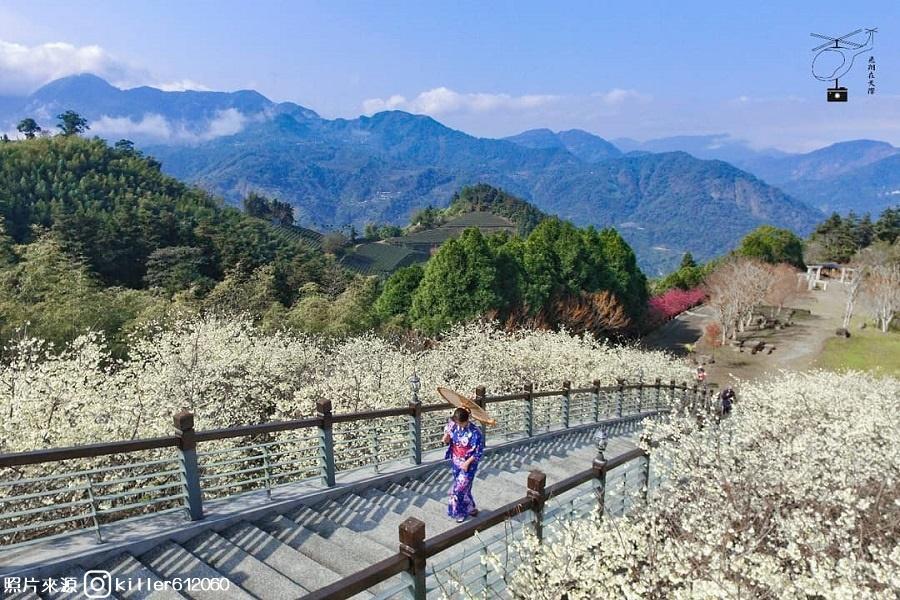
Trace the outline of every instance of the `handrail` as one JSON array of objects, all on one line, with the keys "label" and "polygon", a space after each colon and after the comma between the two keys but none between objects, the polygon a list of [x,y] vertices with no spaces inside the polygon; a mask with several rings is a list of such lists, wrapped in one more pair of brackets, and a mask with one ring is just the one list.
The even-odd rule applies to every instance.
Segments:
[{"label": "handrail", "polygon": [[195,432],[197,442],[225,439],[235,437],[243,437],[247,436],[320,426],[322,419],[317,417],[287,421],[277,421],[268,423],[253,425],[248,425]]},{"label": "handrail", "polygon": [[61,461],[71,459],[96,457],[100,456],[133,452],[157,448],[174,447],[178,445],[178,436],[165,436],[164,437],[150,438],[126,441],[107,442],[69,447],[27,451],[19,453],[0,454],[0,467],[10,467]]},{"label": "handrail", "polygon": [[367,411],[351,413],[338,414],[333,416],[332,421],[334,423],[352,422],[362,420],[372,420],[374,419],[408,415],[412,414],[412,410],[408,407],[397,408],[383,409],[375,411]]},{"label": "handrail", "polygon": [[[199,431],[194,430],[194,414],[186,410],[173,415],[174,435],[170,436],[47,449],[0,455],[0,468],[57,463],[68,460],[120,455],[154,449],[173,448],[166,456],[178,463],[175,470],[150,469],[147,463],[124,457],[109,462],[117,468],[132,470],[116,479],[123,489],[114,493],[128,498],[144,486],[182,487],[183,509],[191,520],[204,519],[203,501],[264,489],[270,494],[273,487],[318,477],[324,487],[335,487],[337,473],[370,466],[376,472],[385,461],[407,460],[414,465],[422,464],[423,452],[434,449],[443,421],[422,415],[451,408],[450,403],[422,404],[415,387],[409,405],[372,411],[332,414],[330,400],[317,400],[315,416],[290,420]],[[488,441],[513,436],[532,437],[541,431],[562,430],[610,419],[629,419],[666,412],[680,405],[693,411],[711,410],[711,390],[672,381],[666,385],[658,379],[651,383],[629,384],[620,379],[615,386],[600,386],[596,379],[591,387],[575,388],[566,380],[562,389],[534,391],[532,384],[525,384],[524,391],[488,397],[479,385],[474,400],[480,404],[518,401],[516,405],[496,409],[499,418],[508,407],[514,421],[509,426],[484,430]],[[0,488],[25,485],[16,497],[28,501],[29,518],[0,536],[0,545],[27,543],[71,526],[57,526],[66,499],[54,499],[42,479],[24,471],[0,481]],[[98,520],[97,515],[104,514],[92,486],[104,486],[109,476],[97,476],[96,464],[45,470],[41,477],[87,486],[90,508],[89,522],[101,540],[101,524],[163,510],[154,506],[169,498],[152,498],[143,503],[139,511],[122,511],[122,516]],[[206,448],[198,444],[237,438],[244,439],[225,448]],[[334,424],[372,421],[374,426],[348,431]],[[559,494],[566,490],[561,484],[579,485],[572,477],[549,488]],[[269,433],[309,430],[311,434],[266,437]],[[378,454],[374,448],[388,443],[391,452]],[[472,523],[490,523],[485,519],[503,517],[498,515],[485,515]],[[48,499],[38,507],[35,492]],[[48,533],[25,533],[45,526]],[[527,510],[533,504],[524,504],[515,510]],[[223,452],[234,453],[220,458]]]},{"label": "handrail", "polygon": [[[177,446],[180,440],[176,435],[162,437],[101,443],[14,453],[0,454],[0,467],[8,467],[59,461],[78,458],[85,458],[139,451],[143,450]],[[201,431],[196,431],[194,435],[197,442],[202,442],[321,426],[322,417],[310,417],[302,419],[247,425]],[[336,414],[331,417],[331,423],[341,423],[413,414],[409,406],[378,410]],[[569,393],[614,392],[623,389],[641,389],[639,384],[626,384],[622,386],[613,386],[537,391],[531,393],[532,398],[559,396]],[[528,392],[484,397],[484,402],[491,403],[528,398]],[[431,412],[453,408],[449,403],[421,404],[421,412]],[[662,389],[690,390],[689,386],[683,383],[674,386],[661,384]],[[656,384],[644,384],[643,389],[653,388]]]},{"label": "handrail", "polygon": [[503,522],[532,509],[535,500],[526,496],[511,502],[493,511],[481,514],[464,524],[446,531],[425,541],[424,550],[425,556],[429,558],[473,536],[477,533]]},{"label": "handrail", "polygon": [[378,584],[397,574],[409,570],[410,557],[397,553],[351,575],[304,596],[302,600],[340,600],[349,598]]},{"label": "handrail", "polygon": [[[425,564],[428,559],[459,544],[481,532],[529,511],[536,511],[536,519],[542,520],[544,502],[592,480],[600,479],[605,484],[607,474],[614,469],[642,457],[650,457],[644,449],[636,448],[606,460],[600,455],[601,461],[593,466],[553,485],[532,491],[529,477],[529,494],[492,511],[482,513],[463,524],[425,540],[424,523],[414,518],[409,518],[400,525],[401,551],[377,563],[302,597],[301,600],[344,600],[383,582],[402,571],[411,573],[414,583],[418,578],[424,586]],[[402,539],[406,530],[417,529],[422,537],[417,544],[410,546]],[[419,598],[418,590],[413,596]]]}]

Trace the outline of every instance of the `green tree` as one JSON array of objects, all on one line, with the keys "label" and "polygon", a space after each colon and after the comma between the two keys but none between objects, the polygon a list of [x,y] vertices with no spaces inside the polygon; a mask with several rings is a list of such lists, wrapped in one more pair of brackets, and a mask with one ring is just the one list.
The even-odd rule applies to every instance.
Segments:
[{"label": "green tree", "polygon": [[834,212],[823,222],[817,226],[810,238],[810,260],[816,262],[833,261],[847,263],[858,250],[857,237],[854,230],[856,223],[849,218],[844,218]]},{"label": "green tree", "polygon": [[490,248],[478,229],[467,229],[458,239],[448,240],[428,262],[421,282],[413,297],[411,316],[416,327],[430,333],[437,333],[456,322],[476,317],[499,305],[501,297],[498,291],[497,271]]},{"label": "green tree", "polygon": [[418,225],[427,229],[433,228],[440,224],[440,212],[432,206],[430,205],[419,211],[412,216],[410,220],[410,225]]},{"label": "green tree", "polygon": [[694,268],[698,266],[695,260],[690,252],[685,252],[682,257],[679,269]]},{"label": "green tree", "polygon": [[645,310],[648,297],[646,277],[638,267],[636,257],[633,250],[615,229],[607,228],[600,231],[606,261],[614,282],[612,291],[623,304],[628,315],[633,319],[637,319]]},{"label": "green tree", "polygon": [[150,254],[147,260],[147,271],[144,278],[148,287],[162,289],[167,295],[171,295],[178,291],[187,289],[196,284],[200,284],[203,289],[211,287],[212,281],[206,274],[209,268],[208,260],[203,250],[199,248],[182,246],[176,246],[157,249]]},{"label": "green tree", "polygon": [[561,270],[560,260],[555,247],[559,232],[559,220],[551,219],[538,226],[526,239],[521,256],[523,269],[525,276],[522,293],[522,298],[530,313],[537,313],[561,287]]},{"label": "green tree", "polygon": [[414,295],[424,275],[424,267],[420,264],[415,264],[398,270],[385,281],[383,289],[376,302],[374,308],[377,315],[383,320],[387,320],[395,316],[407,317],[410,311]]},{"label": "green tree", "polygon": [[350,240],[345,235],[338,231],[333,231],[326,234],[325,235],[322,240],[322,248],[324,252],[337,256],[341,256],[344,252]]},{"label": "green tree", "polygon": [[271,216],[271,209],[270,202],[266,197],[251,191],[243,200],[243,207],[246,214],[253,217],[260,218],[268,220]]},{"label": "green tree", "polygon": [[220,282],[216,285],[204,300],[204,307],[215,312],[230,314],[246,313],[257,319],[263,319],[267,313],[278,305],[277,290],[274,265],[264,265],[249,272],[245,269],[239,268],[232,271]]},{"label": "green tree", "polygon": [[122,290],[114,288],[105,289],[88,268],[83,258],[69,254],[51,233],[40,232],[32,243],[18,247],[17,252],[20,258],[17,262],[0,270],[0,323],[3,323],[2,338],[7,341],[16,329],[27,325],[29,334],[62,345],[89,331],[99,331],[111,338],[134,316],[135,303],[118,301]]},{"label": "green tree", "polygon": [[87,120],[79,114],[72,110],[68,110],[63,113],[57,115],[58,122],[57,126],[61,131],[63,136],[68,137],[79,135],[90,129]]},{"label": "green tree", "polygon": [[295,220],[293,206],[289,203],[273,199],[271,203],[271,217],[274,221],[283,226],[292,226]]},{"label": "green tree", "polygon": [[133,141],[126,139],[121,139],[114,143],[114,150],[121,154],[128,155],[135,155],[137,152]]},{"label": "green tree", "polygon": [[737,255],[761,260],[772,264],[787,263],[800,268],[804,267],[803,254],[803,243],[801,239],[789,230],[767,225],[763,225],[752,231],[745,236],[735,251]]},{"label": "green tree", "polygon": [[884,210],[876,222],[873,227],[873,232],[876,238],[882,241],[892,244],[900,237],[900,206],[893,208],[888,208]]},{"label": "green tree", "polygon": [[41,128],[33,118],[25,118],[18,123],[17,130],[25,135],[26,139],[34,139],[37,133],[42,132]]},{"label": "green tree", "polygon": [[285,321],[289,327],[298,331],[339,336],[358,334],[373,328],[376,323],[376,315],[373,308],[378,292],[377,277],[358,276],[352,280],[346,288],[334,298],[328,298],[316,284],[307,284],[301,291],[299,299],[285,316]]}]

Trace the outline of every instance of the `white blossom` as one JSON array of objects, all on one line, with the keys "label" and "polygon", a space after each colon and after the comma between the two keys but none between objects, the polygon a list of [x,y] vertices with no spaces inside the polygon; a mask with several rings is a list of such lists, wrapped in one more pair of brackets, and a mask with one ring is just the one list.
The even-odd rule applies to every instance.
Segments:
[{"label": "white blossom", "polygon": [[654,475],[662,480],[646,506],[624,517],[562,524],[557,538],[539,547],[532,541],[521,548],[526,562],[507,576],[514,596],[528,598],[618,598],[896,598],[900,574],[900,380],[871,378],[859,373],[838,374],[819,372],[780,375],[764,382],[743,386],[732,417],[698,428],[696,419],[683,417],[647,424],[648,433],[661,445],[649,448]]}]

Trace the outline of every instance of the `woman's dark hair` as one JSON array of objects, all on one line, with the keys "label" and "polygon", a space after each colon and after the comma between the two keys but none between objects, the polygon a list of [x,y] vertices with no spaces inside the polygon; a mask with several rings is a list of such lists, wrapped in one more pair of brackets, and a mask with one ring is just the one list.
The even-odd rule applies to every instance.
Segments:
[{"label": "woman's dark hair", "polygon": [[455,422],[460,423],[466,422],[469,420],[470,412],[463,408],[456,408],[454,412],[452,417]]}]

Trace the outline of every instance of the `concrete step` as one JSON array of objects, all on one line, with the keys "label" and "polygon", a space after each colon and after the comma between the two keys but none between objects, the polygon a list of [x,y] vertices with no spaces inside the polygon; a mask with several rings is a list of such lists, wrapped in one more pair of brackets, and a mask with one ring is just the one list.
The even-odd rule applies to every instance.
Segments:
[{"label": "concrete step", "polygon": [[382,545],[374,539],[360,535],[359,531],[367,528],[371,529],[378,526],[377,522],[356,521],[355,525],[358,529],[352,530],[337,524],[323,517],[311,509],[305,508],[291,513],[290,518],[302,526],[312,530],[322,537],[339,546],[353,551],[361,558],[369,564],[373,564],[395,553],[398,549]]},{"label": "concrete step", "polygon": [[129,554],[123,554],[96,567],[109,572],[114,582],[119,582],[115,589],[118,596],[125,600],[177,600],[185,598],[180,593],[166,586],[164,581],[155,573]]},{"label": "concrete step", "polygon": [[437,498],[428,495],[411,493],[402,493],[402,485],[397,488],[392,488],[385,493],[395,496],[407,503],[403,514],[412,509],[418,509],[428,515],[435,517],[446,517],[447,502],[446,495],[438,495]]},{"label": "concrete step", "polygon": [[[473,496],[480,510],[492,510],[525,495],[524,489],[515,491],[515,485],[503,478],[499,478],[496,471],[491,468],[477,473],[473,487]],[[448,471],[445,478],[435,479],[429,482],[422,482],[415,480],[408,480],[395,487],[387,488],[388,493],[423,506],[426,501],[419,498],[429,498],[443,505],[442,514],[446,514],[446,505],[452,485],[452,478]]]},{"label": "concrete step", "polygon": [[[277,539],[298,551],[342,577],[355,573],[371,565],[357,554],[353,549],[344,548],[287,518],[283,516],[279,516],[260,521],[256,525]],[[393,579],[373,587],[372,591],[377,593],[389,589],[393,584]]]},{"label": "concrete step", "polygon": [[316,590],[338,580],[341,576],[262,530],[247,522],[242,522],[218,533],[226,539],[309,591]]},{"label": "concrete step", "polygon": [[361,521],[376,521],[389,509],[355,493],[351,493],[336,499],[327,501],[310,507],[325,517],[345,527],[352,528],[354,523]]},{"label": "concrete step", "polygon": [[[13,593],[7,593],[5,588],[0,587],[0,597],[4,600],[40,600],[40,597],[36,591],[30,589],[18,591]],[[43,582],[38,582],[37,590],[39,590]]]},{"label": "concrete step", "polygon": [[214,532],[209,531],[195,537],[183,545],[184,548],[227,577],[235,584],[259,598],[287,598],[296,597],[310,591],[302,587],[223,537]]},{"label": "concrete step", "polygon": [[[216,579],[223,580],[228,578],[190,552],[173,542],[167,542],[137,557],[143,564],[159,575],[160,579],[171,581],[177,579]],[[252,596],[236,584],[229,584],[227,590],[205,590],[196,588],[189,590],[181,589],[180,593],[184,596],[195,600],[213,600],[226,598],[230,600],[251,600]]]}]

